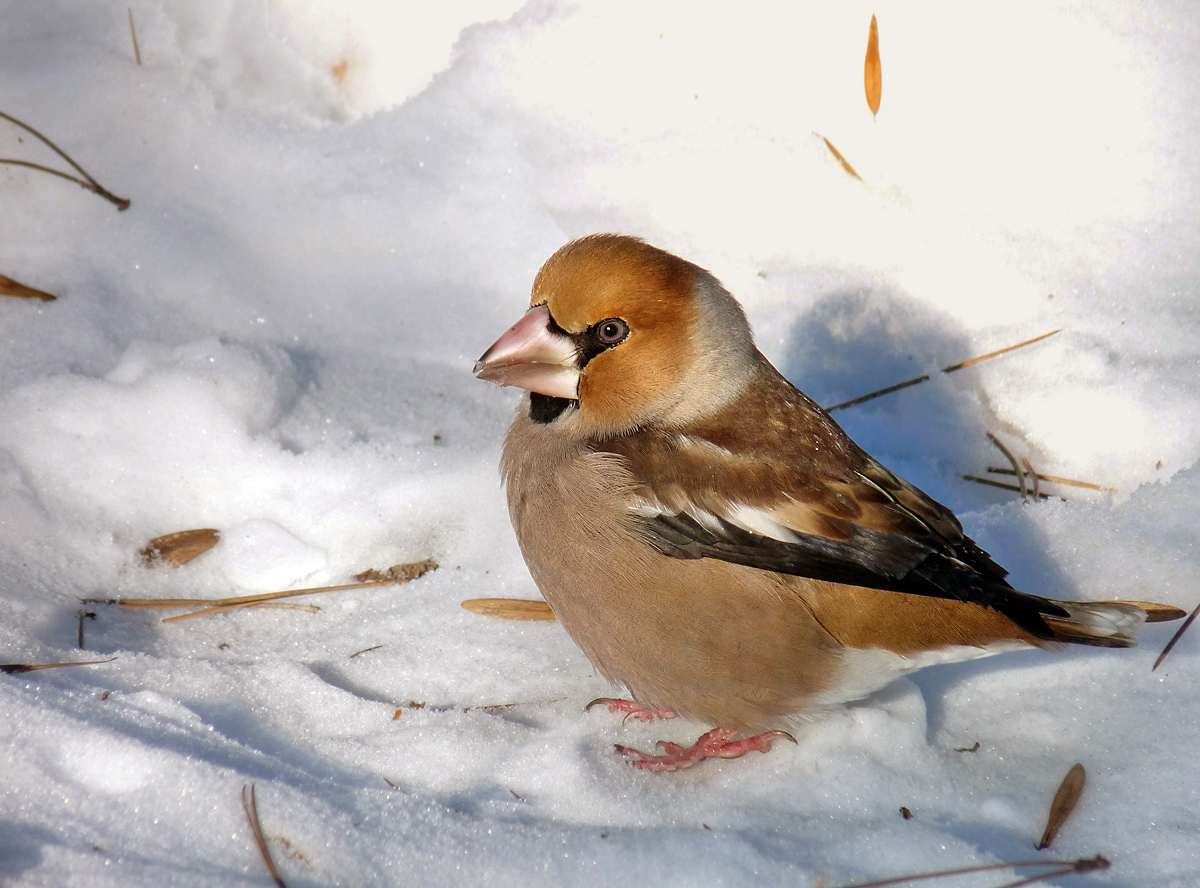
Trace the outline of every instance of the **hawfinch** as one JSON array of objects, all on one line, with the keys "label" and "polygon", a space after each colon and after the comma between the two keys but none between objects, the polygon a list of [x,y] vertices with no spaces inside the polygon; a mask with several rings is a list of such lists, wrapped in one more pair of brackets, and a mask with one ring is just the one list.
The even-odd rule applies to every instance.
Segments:
[{"label": "hawfinch", "polygon": [[627,688],[633,700],[598,700],[638,718],[679,715],[717,726],[689,748],[667,743],[661,756],[617,747],[642,769],[675,770],[708,759],[765,750],[804,711],[864,697],[899,676],[924,666],[1064,642],[1110,647],[1129,647],[1147,611],[1133,603],[1056,601],[1017,591],[1005,581],[1006,572],[970,539],[950,511],[864,453],[819,406],[789,383],[757,350],[743,309],[708,271],[632,237],[601,234],[570,242],[547,260],[534,281],[530,309],[484,353],[474,369],[479,378],[528,390],[504,444],[501,469],[517,540],[534,581],[563,626],[603,676]]}]

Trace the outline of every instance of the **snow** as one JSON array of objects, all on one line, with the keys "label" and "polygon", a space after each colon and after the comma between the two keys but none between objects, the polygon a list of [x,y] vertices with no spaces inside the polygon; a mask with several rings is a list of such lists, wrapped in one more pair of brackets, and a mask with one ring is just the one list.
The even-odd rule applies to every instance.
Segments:
[{"label": "snow", "polygon": [[[468,597],[537,597],[508,525],[495,463],[517,396],[471,378],[472,361],[521,313],[536,268],[564,241],[595,230],[633,233],[709,268],[744,302],[763,350],[797,384],[826,405],[1061,327],[1045,343],[836,414],[865,448],[953,509],[1020,586],[1048,596],[1155,599],[1190,610],[1197,603],[1200,422],[1199,228],[1200,16],[1179,4],[1019,0],[1004,7],[946,3],[742,4],[737,12],[680,2],[481,1],[457,4],[133,0],[142,65],[134,63],[125,3],[2,3],[0,108],[46,133],[132,208],[124,212],[56,177],[0,166],[0,273],[60,296],[53,304],[0,297],[0,661],[24,664],[117,658],[101,665],[0,676],[0,881],[18,886],[268,885],[240,805],[241,786],[254,783],[264,828],[287,885],[815,885],[1033,857],[1055,787],[1075,761],[1087,766],[1088,789],[1047,857],[1108,856],[1114,866],[1072,884],[1190,886],[1200,878],[1198,636],[1187,635],[1156,674],[1149,668],[1173,627],[1145,626],[1140,649],[1016,654],[929,670],[811,721],[792,745],[667,776],[634,772],[611,747],[694,739],[705,727],[678,721],[638,725],[582,704],[612,691],[555,623],[500,622],[461,609]],[[85,650],[75,649],[80,598],[227,596],[348,581],[355,572],[432,557],[442,566],[414,582],[300,598],[321,611],[245,610],[164,624],[161,613],[87,604]],[[960,479],[1002,462],[988,430],[1041,471],[1116,487],[1116,494],[1070,490],[1038,506]],[[220,528],[220,545],[182,568],[145,567],[137,553],[155,535],[198,527]],[[861,87],[870,14],[879,16],[884,100],[872,120]],[[1,125],[0,156],[63,165],[29,134]],[[833,143],[864,179],[847,176],[822,139]],[[1011,873],[957,880],[960,885],[1000,885]]]}]

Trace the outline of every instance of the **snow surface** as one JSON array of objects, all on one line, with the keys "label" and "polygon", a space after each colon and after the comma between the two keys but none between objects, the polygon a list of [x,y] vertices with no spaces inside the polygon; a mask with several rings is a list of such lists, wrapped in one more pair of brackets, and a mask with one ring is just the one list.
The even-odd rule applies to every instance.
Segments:
[{"label": "snow surface", "polygon": [[[1157,674],[1149,666],[1173,629],[1149,625],[1141,649],[1012,655],[930,670],[812,723],[793,745],[664,777],[631,770],[611,747],[693,739],[704,727],[680,722],[632,725],[582,704],[610,691],[556,623],[507,623],[463,611],[467,597],[536,597],[507,522],[495,463],[517,396],[472,379],[471,363],[521,312],[536,268],[561,243],[593,230],[634,233],[712,269],[745,303],[764,351],[800,386],[826,405],[1061,326],[1055,339],[837,415],[867,450],[953,508],[1020,586],[1049,596],[1153,598],[1190,609],[1198,602],[1200,474],[1200,225],[1200,16],[1190,4],[1116,2],[744,4],[530,1],[434,4],[282,0],[16,0],[0,4],[0,109],[40,128],[131,207],[126,213],[56,177],[0,166],[0,273],[60,295],[52,304],[0,297],[0,661],[35,663],[118,657],[105,665],[0,676],[0,883],[27,886],[268,885],[239,804],[241,786],[255,783],[263,824],[288,885],[815,885],[1031,857],[1057,783],[1076,760],[1089,769],[1083,801],[1047,856],[1108,855],[1114,867],[1070,884],[1190,886],[1200,881],[1199,635],[1187,636]],[[312,597],[320,613],[253,609],[163,625],[160,613],[91,606],[84,651],[74,649],[81,597],[216,597],[344,581],[360,570],[428,557],[442,566],[414,583]],[[1075,491],[1035,507],[959,478],[1004,461],[984,436],[991,430],[1042,471],[1114,486],[1116,495]],[[181,569],[143,567],[137,552],[152,536],[198,526],[223,530],[219,546]],[[872,120],[860,85],[868,22],[879,18],[884,102]],[[32,137],[1,125],[0,156],[62,165]],[[864,178],[849,177],[821,140],[827,137]],[[126,9],[135,17],[143,64],[134,63]],[[1013,873],[954,881],[996,886]]]}]

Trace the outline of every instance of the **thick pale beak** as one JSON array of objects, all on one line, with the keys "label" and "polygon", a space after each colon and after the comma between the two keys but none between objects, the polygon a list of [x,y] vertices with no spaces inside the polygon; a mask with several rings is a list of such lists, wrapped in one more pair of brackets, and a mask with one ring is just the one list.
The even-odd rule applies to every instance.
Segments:
[{"label": "thick pale beak", "polygon": [[574,400],[578,398],[579,370],[577,365],[578,355],[575,344],[570,338],[552,329],[552,320],[547,306],[543,304],[530,309],[486,351],[475,365],[474,372],[478,378],[507,386],[516,386],[544,395]]}]

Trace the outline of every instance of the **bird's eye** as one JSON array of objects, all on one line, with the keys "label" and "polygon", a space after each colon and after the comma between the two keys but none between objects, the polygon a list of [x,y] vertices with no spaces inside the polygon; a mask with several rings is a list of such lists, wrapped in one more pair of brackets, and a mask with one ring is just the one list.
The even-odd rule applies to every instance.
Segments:
[{"label": "bird's eye", "polygon": [[626,338],[629,332],[629,326],[621,318],[611,318],[598,323],[596,330],[596,334],[600,343],[606,346],[613,346],[618,344]]}]

